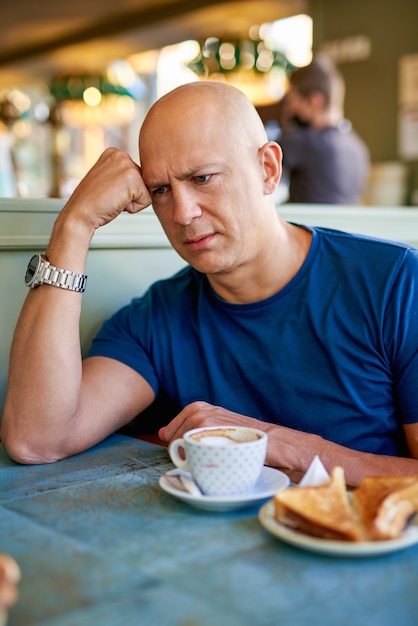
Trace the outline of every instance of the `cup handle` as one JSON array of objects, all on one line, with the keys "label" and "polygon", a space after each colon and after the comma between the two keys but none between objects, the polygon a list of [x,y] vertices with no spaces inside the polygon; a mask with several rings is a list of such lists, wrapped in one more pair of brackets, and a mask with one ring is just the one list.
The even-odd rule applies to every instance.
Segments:
[{"label": "cup handle", "polygon": [[169,454],[172,461],[176,466],[186,471],[190,471],[190,469],[187,460],[182,459],[179,454],[179,448],[184,448],[184,438],[180,438],[173,441],[169,449]]}]

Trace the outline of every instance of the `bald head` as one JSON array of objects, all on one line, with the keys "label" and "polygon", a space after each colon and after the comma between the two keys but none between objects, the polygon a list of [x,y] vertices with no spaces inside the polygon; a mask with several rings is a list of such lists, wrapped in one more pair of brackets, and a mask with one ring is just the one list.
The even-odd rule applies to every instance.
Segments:
[{"label": "bald head", "polygon": [[281,151],[278,145],[268,141],[262,122],[255,109],[241,91],[220,82],[197,82],[179,87],[156,102],[148,113],[141,128],[139,144],[142,177],[150,193],[154,209],[174,249],[197,270],[211,276],[213,287],[217,283],[218,293],[223,293],[220,276],[224,276],[264,255],[274,245],[277,221],[273,194],[280,178],[281,166]]},{"label": "bald head", "polygon": [[150,132],[151,136],[157,126],[159,130],[164,128],[167,133],[171,132],[174,128],[183,132],[192,132],[197,128],[203,141],[208,134],[208,130],[218,133],[222,133],[225,141],[232,140],[257,149],[267,141],[266,133],[262,122],[257,112],[251,103],[241,91],[225,83],[210,81],[203,81],[183,85],[170,92],[161,98],[152,106],[144,120],[140,133],[140,150]]}]

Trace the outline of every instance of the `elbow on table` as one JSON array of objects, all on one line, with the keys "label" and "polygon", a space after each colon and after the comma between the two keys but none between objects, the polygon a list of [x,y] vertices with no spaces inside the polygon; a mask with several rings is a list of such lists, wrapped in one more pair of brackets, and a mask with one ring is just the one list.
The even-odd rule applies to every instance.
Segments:
[{"label": "elbow on table", "polygon": [[38,437],[22,436],[18,433],[13,433],[2,424],[0,426],[0,439],[1,443],[10,457],[18,463],[28,465],[52,463],[60,459],[58,456],[52,456],[52,449],[45,449],[45,443],[39,442]]}]

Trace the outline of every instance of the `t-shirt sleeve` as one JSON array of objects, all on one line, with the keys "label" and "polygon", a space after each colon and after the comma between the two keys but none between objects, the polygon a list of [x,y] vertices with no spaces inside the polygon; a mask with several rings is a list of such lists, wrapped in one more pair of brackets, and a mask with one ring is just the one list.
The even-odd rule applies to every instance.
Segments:
[{"label": "t-shirt sleeve", "polygon": [[408,249],[389,298],[385,326],[386,344],[390,352],[393,365],[394,387],[395,402],[397,403],[403,423],[410,424],[418,422],[418,250]]},{"label": "t-shirt sleeve", "polygon": [[146,304],[147,296],[133,300],[129,305],[122,308],[111,317],[105,321],[92,343],[87,356],[99,356],[111,358],[123,363],[133,369],[144,378],[151,386],[157,396],[159,389],[158,379],[150,357],[149,345],[150,341],[150,329],[148,323],[149,315],[148,308]]}]

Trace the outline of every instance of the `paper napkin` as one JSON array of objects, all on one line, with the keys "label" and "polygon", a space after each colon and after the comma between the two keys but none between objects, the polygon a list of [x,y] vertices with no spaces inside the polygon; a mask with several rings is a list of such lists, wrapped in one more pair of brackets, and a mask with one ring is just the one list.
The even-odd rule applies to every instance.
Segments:
[{"label": "paper napkin", "polygon": [[318,486],[322,485],[326,483],[331,479],[328,473],[318,455],[315,455],[308,469],[300,481],[299,486],[305,487]]}]

